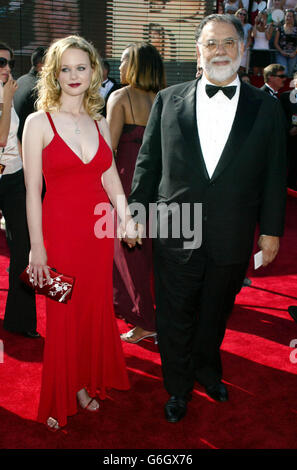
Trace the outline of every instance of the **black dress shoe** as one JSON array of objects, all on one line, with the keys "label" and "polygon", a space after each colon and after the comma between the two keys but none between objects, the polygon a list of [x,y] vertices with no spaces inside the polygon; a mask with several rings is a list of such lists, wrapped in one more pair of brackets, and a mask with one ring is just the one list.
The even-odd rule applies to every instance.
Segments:
[{"label": "black dress shoe", "polygon": [[222,382],[218,382],[218,383],[208,386],[205,387],[205,388],[207,395],[217,401],[222,402],[228,401],[228,392],[226,387]]},{"label": "black dress shoe", "polygon": [[180,420],[186,415],[187,410],[187,406],[188,398],[184,397],[171,396],[165,406],[165,416],[168,422],[174,423],[179,421]]},{"label": "black dress shoe", "polygon": [[23,336],[34,339],[40,338],[42,336],[35,330],[31,330],[23,332]]},{"label": "black dress shoe", "polygon": [[291,306],[288,308],[288,312],[293,319],[297,322],[297,306]]}]

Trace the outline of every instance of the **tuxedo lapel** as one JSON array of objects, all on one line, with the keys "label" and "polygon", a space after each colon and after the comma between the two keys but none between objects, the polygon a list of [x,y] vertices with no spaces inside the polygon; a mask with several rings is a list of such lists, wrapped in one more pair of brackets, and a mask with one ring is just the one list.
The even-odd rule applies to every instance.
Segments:
[{"label": "tuxedo lapel", "polygon": [[[248,137],[256,119],[259,110],[260,100],[255,97],[248,85],[241,83],[240,94],[237,109],[231,130],[220,159],[212,176],[211,181],[215,181],[233,159],[238,157],[241,149],[245,141]],[[196,109],[196,101],[197,79],[190,84],[190,85],[183,95],[172,95],[177,113],[179,125],[186,142],[188,146],[191,150],[190,154],[194,155],[193,167],[193,171],[196,170],[208,180],[210,180],[202,153],[197,126]],[[189,154],[186,154],[187,159]]]},{"label": "tuxedo lapel", "polygon": [[242,83],[241,86],[239,99],[237,109],[232,127],[227,141],[219,161],[212,176],[211,181],[215,181],[232,160],[240,156],[240,151],[245,141],[248,137],[254,124],[259,110],[260,100],[254,98],[253,92],[250,90],[248,85]]},{"label": "tuxedo lapel", "polygon": [[184,153],[187,159],[190,155],[194,155],[193,168],[193,172],[196,168],[200,175],[203,174],[205,178],[209,179],[207,171],[202,154],[197,126],[196,111],[196,98],[197,84],[198,80],[194,80],[190,85],[183,95],[173,95],[173,99],[177,113],[178,120],[180,128],[187,145],[192,150],[188,153]]}]

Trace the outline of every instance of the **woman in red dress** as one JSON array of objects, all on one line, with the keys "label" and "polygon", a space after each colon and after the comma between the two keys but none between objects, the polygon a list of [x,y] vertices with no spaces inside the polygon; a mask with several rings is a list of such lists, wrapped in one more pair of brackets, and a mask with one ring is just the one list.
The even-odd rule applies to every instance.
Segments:
[{"label": "woman in red dress", "polygon": [[[31,250],[29,259],[30,269],[35,282],[42,286],[43,276],[48,278],[48,266],[76,278],[71,299],[66,305],[46,298],[47,323],[42,383],[38,416],[38,421],[46,423],[53,431],[67,424],[67,417],[77,412],[77,403],[83,408],[95,412],[99,410],[99,401],[95,398],[97,391],[103,399],[107,388],[128,389],[129,384],[113,308],[112,275],[114,241],[113,237],[112,216],[109,201],[114,205],[120,216],[123,228],[131,239],[126,239],[131,246],[135,245],[136,235],[122,187],[112,156],[108,126],[104,118],[98,112],[103,103],[98,91],[101,83],[101,69],[96,49],[80,36],[70,36],[53,43],[48,51],[39,84],[38,111],[30,115],[26,121],[23,138],[25,179],[27,190],[27,213],[31,244]],[[43,204],[41,202],[42,172],[46,183],[46,192]],[[104,219],[98,217],[103,212]]]}]

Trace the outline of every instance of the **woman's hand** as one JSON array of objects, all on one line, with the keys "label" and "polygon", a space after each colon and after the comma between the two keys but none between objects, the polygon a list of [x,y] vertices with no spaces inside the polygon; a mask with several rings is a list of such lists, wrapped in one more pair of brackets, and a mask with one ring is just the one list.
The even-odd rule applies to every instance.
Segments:
[{"label": "woman's hand", "polygon": [[12,101],[14,95],[18,87],[17,82],[12,78],[11,74],[10,74],[8,79],[3,88],[3,102]]},{"label": "woman's hand", "polygon": [[29,256],[29,276],[34,282],[34,286],[40,285],[38,287],[43,287],[44,276],[49,282],[50,278],[47,262],[47,256],[45,248],[43,245],[36,245],[31,247],[31,250]]}]

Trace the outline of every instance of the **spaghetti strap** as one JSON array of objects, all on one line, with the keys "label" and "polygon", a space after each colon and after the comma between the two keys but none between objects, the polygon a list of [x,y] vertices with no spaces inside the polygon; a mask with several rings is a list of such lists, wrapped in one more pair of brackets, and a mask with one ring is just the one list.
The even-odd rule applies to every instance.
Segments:
[{"label": "spaghetti strap", "polygon": [[46,114],[48,118],[51,125],[53,131],[56,136],[57,132],[55,126],[53,122],[53,120],[49,112],[46,112]]},{"label": "spaghetti strap", "polygon": [[94,120],[99,134],[100,135],[99,125],[98,124],[97,120]]},{"label": "spaghetti strap", "polygon": [[126,87],[125,89],[127,93],[130,105],[132,117],[133,117],[133,122],[135,125],[135,120],[133,110],[132,104],[129,92],[128,91]]}]

